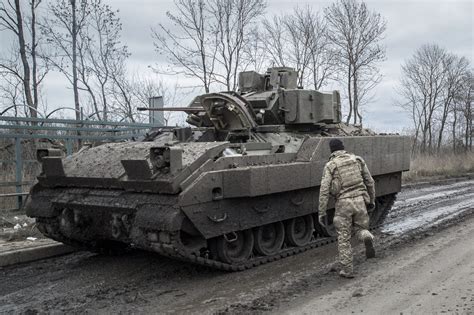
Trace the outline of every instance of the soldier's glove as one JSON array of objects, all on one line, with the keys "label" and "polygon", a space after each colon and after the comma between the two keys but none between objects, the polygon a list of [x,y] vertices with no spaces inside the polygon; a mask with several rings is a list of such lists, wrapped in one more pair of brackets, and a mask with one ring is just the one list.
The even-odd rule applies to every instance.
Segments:
[{"label": "soldier's glove", "polygon": [[373,203],[369,203],[367,206],[367,211],[369,211],[369,212],[374,210],[375,208],[375,204]]},{"label": "soldier's glove", "polygon": [[319,216],[319,222],[321,226],[325,227],[327,224],[327,216],[325,215],[321,215],[323,216]]}]

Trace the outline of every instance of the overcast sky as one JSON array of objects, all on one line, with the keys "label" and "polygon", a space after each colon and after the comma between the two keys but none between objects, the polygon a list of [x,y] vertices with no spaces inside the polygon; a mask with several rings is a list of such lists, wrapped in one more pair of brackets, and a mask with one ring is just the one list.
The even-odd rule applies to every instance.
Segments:
[{"label": "overcast sky", "polygon": [[[405,128],[410,126],[408,115],[395,105],[397,97],[395,89],[400,77],[400,66],[406,58],[410,57],[417,48],[426,43],[436,43],[456,54],[467,57],[473,65],[474,37],[474,1],[444,0],[379,0],[375,1],[366,1],[370,9],[377,11],[383,15],[387,21],[388,27],[386,34],[385,44],[387,48],[387,60],[381,64],[381,71],[384,76],[383,80],[376,88],[374,101],[365,108],[365,125],[380,131],[401,131]],[[173,0],[137,0],[133,1],[119,0],[104,0],[114,8],[120,10],[119,15],[123,24],[123,42],[127,44],[132,54],[129,60],[130,71],[150,71],[147,66],[155,64],[158,59],[153,47],[150,29],[158,23],[167,21],[166,11],[173,9]],[[71,90],[64,79],[57,74],[49,76],[46,87],[46,92],[50,108],[72,104]],[[290,12],[295,5],[302,6],[309,5],[318,11],[329,5],[333,1],[300,1],[268,0],[267,15]],[[1,36],[3,47],[7,37]]]}]

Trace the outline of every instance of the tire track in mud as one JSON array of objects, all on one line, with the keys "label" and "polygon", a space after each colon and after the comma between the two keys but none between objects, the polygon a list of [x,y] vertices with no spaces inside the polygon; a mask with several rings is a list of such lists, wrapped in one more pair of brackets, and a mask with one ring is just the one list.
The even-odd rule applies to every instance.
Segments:
[{"label": "tire track in mud", "polygon": [[442,186],[429,187],[418,189],[408,189],[400,193],[381,230],[384,233],[398,235],[427,226],[431,224],[440,224],[454,217],[474,210],[474,179]]},{"label": "tire track in mud", "polygon": [[459,181],[453,183],[441,184],[434,182],[432,186],[429,186],[417,188],[416,186],[412,186],[408,188],[403,188],[401,193],[399,193],[398,197],[393,209],[395,209],[402,204],[413,204],[420,201],[427,200],[432,200],[436,198],[445,196],[446,197],[453,194],[460,193],[464,190],[472,188],[474,184],[474,179],[469,179],[467,180]]},{"label": "tire track in mud", "polygon": [[[9,312],[16,313],[31,312],[65,312],[146,313],[159,311],[165,313],[187,313],[246,312],[271,310],[273,306],[305,290],[311,285],[324,285],[324,281],[334,276],[326,274],[328,265],[335,257],[335,245],[331,245],[242,272],[227,273],[168,259],[151,253],[134,252],[127,256],[111,257],[82,252],[48,260],[0,269],[0,313]],[[395,243],[402,243],[414,235],[436,230],[431,228],[446,225],[459,216],[472,212],[474,201],[474,179],[465,181],[404,189],[400,194],[382,229],[378,233],[378,249],[382,252]],[[363,260],[356,258],[356,266]]]}]

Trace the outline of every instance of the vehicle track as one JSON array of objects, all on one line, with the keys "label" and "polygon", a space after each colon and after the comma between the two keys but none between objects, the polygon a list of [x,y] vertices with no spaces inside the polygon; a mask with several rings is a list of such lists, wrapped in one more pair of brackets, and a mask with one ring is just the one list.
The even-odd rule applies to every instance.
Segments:
[{"label": "vehicle track", "polygon": [[[250,310],[242,306],[263,303],[262,309],[271,309],[270,296],[282,298],[283,294],[292,296],[283,290],[308,277],[320,277],[336,254],[334,243],[322,248],[316,248],[294,256],[238,273],[230,273],[173,260],[150,253],[138,251],[119,257],[112,257],[83,252],[33,263],[8,267],[0,270],[0,313],[35,312],[71,312],[75,313],[92,312],[123,313],[132,312],[136,313],[157,311],[169,313],[192,313],[205,312],[210,313],[225,309],[231,305],[229,311]],[[445,225],[454,217],[472,213],[474,202],[474,180],[418,188],[414,187],[402,190],[385,224],[377,234],[378,238],[377,249],[382,252],[388,245],[421,231],[432,231],[431,227]],[[297,288],[304,290],[304,283]]]}]

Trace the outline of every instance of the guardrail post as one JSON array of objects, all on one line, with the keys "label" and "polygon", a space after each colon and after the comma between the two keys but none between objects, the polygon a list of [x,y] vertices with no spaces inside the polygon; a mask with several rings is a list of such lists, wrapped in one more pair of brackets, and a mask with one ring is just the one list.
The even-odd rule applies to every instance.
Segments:
[{"label": "guardrail post", "polygon": [[[22,170],[23,166],[22,155],[21,138],[17,137],[15,137],[15,163],[16,169],[15,173],[16,189],[16,193],[20,194],[21,192],[22,194]],[[23,196],[18,194],[17,198],[17,209],[21,209],[22,207],[23,200]]]},{"label": "guardrail post", "polygon": [[69,138],[67,138],[66,141],[66,152],[67,156],[68,156],[72,155],[73,151],[73,144],[71,139]]}]

